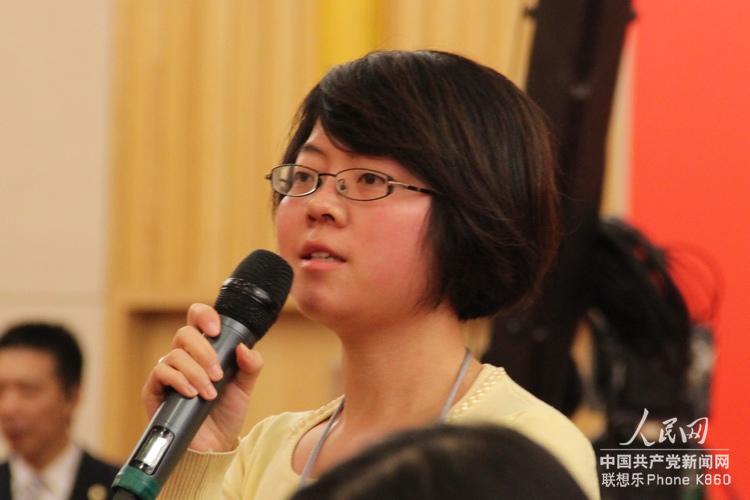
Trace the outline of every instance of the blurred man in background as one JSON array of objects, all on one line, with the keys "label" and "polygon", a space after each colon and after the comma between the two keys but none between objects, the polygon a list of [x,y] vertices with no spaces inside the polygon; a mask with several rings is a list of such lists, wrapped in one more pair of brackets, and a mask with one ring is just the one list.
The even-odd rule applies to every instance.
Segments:
[{"label": "blurred man in background", "polygon": [[25,500],[55,500],[104,499],[117,471],[116,467],[96,459],[73,443],[71,436],[72,419],[79,402],[83,359],[79,345],[71,333],[62,326],[39,323],[28,323],[14,326],[0,336],[0,428],[10,451],[9,461],[0,465],[0,499]]}]

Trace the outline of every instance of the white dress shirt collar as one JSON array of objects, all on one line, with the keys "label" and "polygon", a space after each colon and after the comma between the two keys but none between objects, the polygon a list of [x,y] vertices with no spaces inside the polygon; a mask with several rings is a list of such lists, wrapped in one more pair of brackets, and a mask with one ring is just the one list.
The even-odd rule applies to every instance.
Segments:
[{"label": "white dress shirt collar", "polygon": [[23,490],[29,482],[34,481],[35,476],[39,477],[44,485],[43,491],[39,496],[39,500],[66,500],[70,498],[82,456],[82,450],[71,442],[67,447],[49,464],[40,472],[36,470],[17,455],[10,455],[9,464],[11,476],[11,490],[14,494]]}]

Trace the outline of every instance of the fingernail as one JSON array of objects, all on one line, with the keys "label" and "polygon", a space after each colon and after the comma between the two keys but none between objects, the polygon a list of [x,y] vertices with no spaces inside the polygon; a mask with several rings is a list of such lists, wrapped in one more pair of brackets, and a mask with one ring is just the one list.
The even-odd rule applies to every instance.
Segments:
[{"label": "fingernail", "polygon": [[208,399],[212,399],[216,397],[217,396],[217,392],[213,385],[209,385],[205,387],[206,398]]},{"label": "fingernail", "polygon": [[187,390],[190,397],[194,397],[198,395],[199,391],[194,386],[190,385],[188,385]]},{"label": "fingernail", "polygon": [[220,325],[219,323],[214,321],[215,322],[211,322],[210,326],[211,332],[213,335],[218,335],[220,332]]},{"label": "fingernail", "polygon": [[209,375],[212,380],[216,381],[220,380],[223,376],[223,370],[222,370],[220,365],[218,363],[213,365],[209,368]]}]

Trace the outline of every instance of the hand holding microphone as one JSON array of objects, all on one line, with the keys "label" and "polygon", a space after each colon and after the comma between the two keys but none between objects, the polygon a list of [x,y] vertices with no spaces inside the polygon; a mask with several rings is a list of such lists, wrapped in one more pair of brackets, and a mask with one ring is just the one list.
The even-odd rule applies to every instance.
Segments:
[{"label": "hand holding microphone", "polygon": [[220,367],[218,356],[209,340],[218,336],[220,332],[220,316],[214,308],[205,304],[195,303],[190,306],[187,316],[187,325],[179,329],[172,340],[172,350],[161,358],[148,377],[142,391],[142,397],[148,418],[151,419],[165,399],[165,393],[171,389],[186,398],[198,396],[206,400],[216,400],[213,408],[189,446],[195,451],[230,451],[236,444],[236,438],[243,424],[251,392],[258,374],[262,368],[263,361],[259,352],[241,343],[236,347],[236,358],[239,369],[234,378],[227,382],[219,396],[213,384],[222,379],[224,374]]},{"label": "hand holding microphone", "polygon": [[161,359],[149,376],[143,390],[143,397],[147,413],[153,417],[128,461],[118,474],[113,484],[117,498],[154,499],[190,443],[195,450],[227,451],[235,446],[245,415],[253,385],[262,366],[260,355],[250,349],[266,332],[276,320],[290,290],[293,273],[288,264],[278,256],[268,251],[258,250],[245,258],[221,288],[215,310],[204,304],[192,304],[188,313],[188,325],[178,330],[173,340],[173,349]]}]

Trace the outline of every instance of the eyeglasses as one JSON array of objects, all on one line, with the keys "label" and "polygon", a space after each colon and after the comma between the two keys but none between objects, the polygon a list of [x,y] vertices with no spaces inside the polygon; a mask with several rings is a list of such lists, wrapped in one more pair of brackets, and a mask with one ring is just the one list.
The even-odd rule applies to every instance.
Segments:
[{"label": "eyeglasses", "polygon": [[346,198],[359,201],[370,201],[383,198],[393,193],[394,187],[399,187],[417,192],[435,195],[439,193],[430,189],[420,187],[396,181],[389,175],[374,170],[359,168],[345,169],[335,174],[319,172],[309,167],[295,164],[283,164],[272,169],[270,173],[265,178],[271,181],[272,189],[277,193],[285,196],[300,197],[312,194],[322,185],[322,177],[329,176],[334,178],[336,191]]}]

